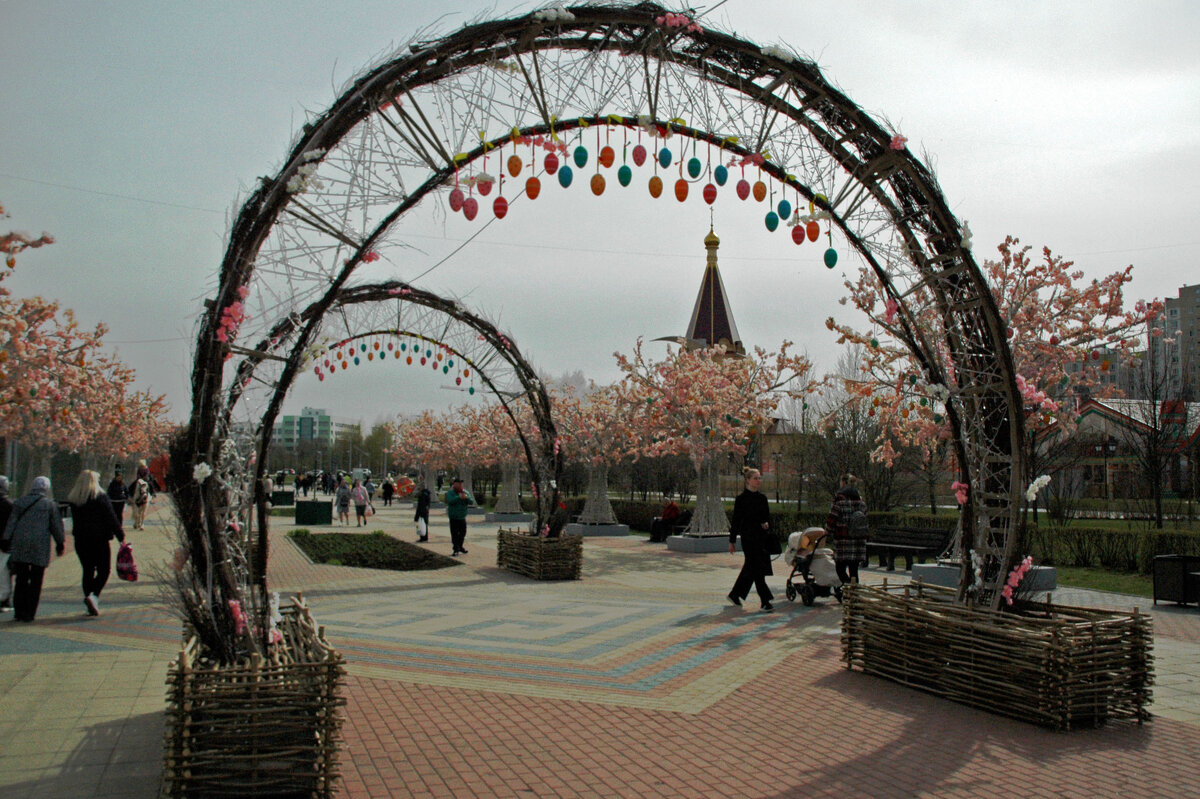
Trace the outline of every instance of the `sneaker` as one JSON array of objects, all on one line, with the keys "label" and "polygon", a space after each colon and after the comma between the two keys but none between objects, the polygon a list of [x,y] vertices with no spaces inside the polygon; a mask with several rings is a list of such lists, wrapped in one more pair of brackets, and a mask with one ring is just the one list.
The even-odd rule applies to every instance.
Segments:
[{"label": "sneaker", "polygon": [[0,602],[0,612],[8,612],[12,610],[11,600],[4,600]]},{"label": "sneaker", "polygon": [[727,599],[732,605],[740,607],[742,604],[741,600],[731,593],[727,595]]},{"label": "sneaker", "polygon": [[774,608],[772,604],[768,601],[769,602],[764,603],[761,608],[761,612],[768,613],[773,612]]},{"label": "sneaker", "polygon": [[468,554],[468,551],[464,548],[463,548],[459,550],[460,555],[461,554]]},{"label": "sneaker", "polygon": [[89,594],[83,599],[84,603],[87,608],[87,612],[89,616],[99,616],[98,605],[98,599],[94,594]]}]

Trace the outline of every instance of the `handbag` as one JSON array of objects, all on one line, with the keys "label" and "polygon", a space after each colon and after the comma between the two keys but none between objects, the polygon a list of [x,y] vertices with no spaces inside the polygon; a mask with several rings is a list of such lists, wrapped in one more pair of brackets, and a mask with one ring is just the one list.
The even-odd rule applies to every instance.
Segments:
[{"label": "handbag", "polygon": [[416,522],[416,531],[419,536],[423,538],[427,536],[427,526],[424,518],[418,518]]},{"label": "handbag", "polygon": [[125,581],[134,582],[138,581],[138,570],[135,562],[131,545],[127,542],[123,542],[120,546],[117,556],[116,563],[116,569],[118,578]]},{"label": "handbag", "polygon": [[776,556],[782,554],[782,547],[781,542],[778,536],[772,532],[767,531],[764,535],[764,542],[763,547],[765,552],[769,555]]}]

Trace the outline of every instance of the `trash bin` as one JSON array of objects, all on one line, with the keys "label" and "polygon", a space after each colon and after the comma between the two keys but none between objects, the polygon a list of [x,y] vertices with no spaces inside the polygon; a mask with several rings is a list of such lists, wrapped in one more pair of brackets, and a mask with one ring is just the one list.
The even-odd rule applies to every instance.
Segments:
[{"label": "trash bin", "polygon": [[1200,571],[1200,556],[1170,554],[1156,556],[1153,563],[1153,600],[1156,605],[1158,601],[1171,601],[1183,604],[1200,603],[1200,579],[1195,574]]},{"label": "trash bin", "polygon": [[295,503],[295,524],[300,525],[332,525],[332,503],[321,501],[301,501]]},{"label": "trash bin", "polygon": [[291,506],[295,504],[295,492],[291,491],[275,490],[271,494],[271,503],[273,507]]}]

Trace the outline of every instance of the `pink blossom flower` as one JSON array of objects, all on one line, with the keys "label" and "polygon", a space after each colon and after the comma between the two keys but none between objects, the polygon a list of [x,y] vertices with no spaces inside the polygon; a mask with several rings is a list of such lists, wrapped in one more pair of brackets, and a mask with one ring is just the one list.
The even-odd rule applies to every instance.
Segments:
[{"label": "pink blossom flower", "polygon": [[894,323],[895,317],[898,311],[899,305],[896,299],[892,297],[889,297],[886,304],[885,311],[885,321],[890,325]]},{"label": "pink blossom flower", "polygon": [[966,504],[968,500],[969,485],[960,481],[956,481],[952,483],[951,487],[955,494],[956,499],[959,504]]},{"label": "pink blossom flower", "polygon": [[376,252],[372,250],[367,252],[363,257],[362,261],[369,263],[379,260],[381,256]]},{"label": "pink blossom flower", "polygon": [[907,138],[898,134],[893,136],[889,144],[891,150],[899,151],[905,149],[907,141]]}]

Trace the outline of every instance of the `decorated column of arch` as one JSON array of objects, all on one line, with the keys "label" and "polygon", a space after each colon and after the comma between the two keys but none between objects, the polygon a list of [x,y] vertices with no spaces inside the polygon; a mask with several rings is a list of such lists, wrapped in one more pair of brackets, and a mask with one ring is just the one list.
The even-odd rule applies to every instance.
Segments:
[{"label": "decorated column of arch", "polygon": [[[235,422],[256,424],[296,371],[271,367],[313,346],[319,322],[351,280],[393,275],[402,268],[405,242],[395,223],[430,198],[473,219],[493,187],[492,216],[515,213],[541,191],[540,178],[552,173],[566,187],[572,175],[557,168],[570,140],[601,177],[616,158],[588,160],[585,145],[620,136],[622,162],[616,176],[623,189],[633,180],[625,155],[648,142],[660,157],[642,162],[655,170],[677,164],[686,186],[704,179],[703,202],[733,202],[725,181],[738,168],[770,186],[754,192],[755,199],[778,193],[796,213],[790,219],[780,203],[763,218],[769,231],[790,220],[826,226],[829,266],[837,260],[834,235],[875,275],[882,294],[898,304],[893,333],[907,344],[926,381],[943,397],[969,499],[963,510],[963,548],[983,556],[985,567],[970,599],[995,606],[1011,555],[1020,492],[1024,490],[1020,405],[1002,321],[959,225],[927,168],[909,151],[898,132],[884,128],[825,80],[816,65],[784,47],[758,45],[650,4],[559,7],[467,26],[443,38],[416,38],[390,59],[361,74],[328,109],[308,120],[278,173],[261,181],[243,205],[232,230],[215,297],[201,321],[193,369],[193,419],[174,451],[182,465],[215,457]],[[223,522],[186,497],[183,520],[198,536]],[[919,328],[910,309],[929,304],[939,310],[940,329]],[[666,143],[676,135],[691,145],[693,159],[673,161]],[[507,194],[497,164],[531,176]],[[555,156],[539,164],[524,159],[525,150]],[[249,351],[236,350],[235,340],[255,342]],[[231,353],[246,355],[240,362],[225,363]]]}]

